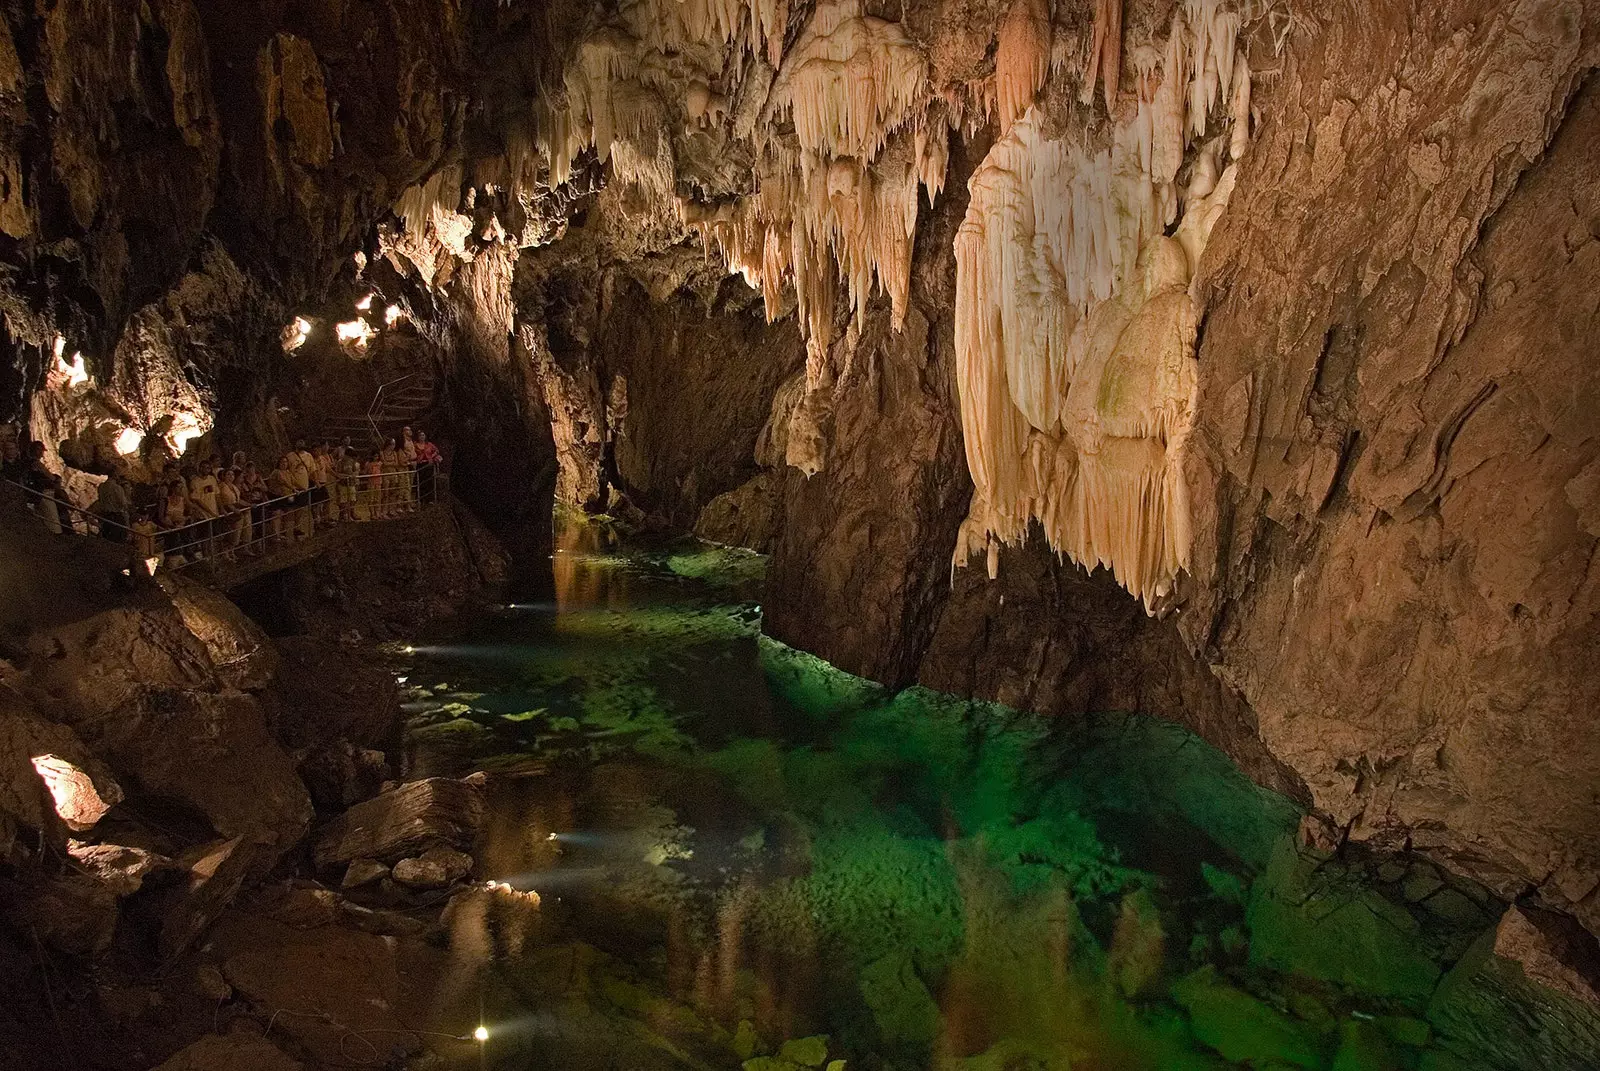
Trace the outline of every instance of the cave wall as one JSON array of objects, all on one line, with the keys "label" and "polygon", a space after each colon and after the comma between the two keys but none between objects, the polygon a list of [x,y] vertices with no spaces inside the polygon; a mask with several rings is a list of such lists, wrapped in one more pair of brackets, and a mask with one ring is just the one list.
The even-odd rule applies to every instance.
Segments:
[{"label": "cave wall", "polygon": [[1428,851],[1511,896],[1530,892],[1596,926],[1600,760],[1591,723],[1595,700],[1596,371],[1586,356],[1595,325],[1595,12],[1592,6],[1554,2],[1331,10],[1284,34],[1257,106],[1258,132],[1194,289],[1203,307],[1195,433],[1185,472],[1195,503],[1195,558],[1165,621],[1133,613],[1113,584],[1029,546],[1000,551],[998,582],[946,569],[969,487],[954,410],[950,243],[974,160],[954,160],[946,194],[918,227],[910,313],[902,335],[887,330],[887,308],[872,306],[860,337],[833,341],[833,364],[847,369],[827,400],[822,471],[781,470],[782,508],[765,611],[769,632],[854,672],[895,684],[916,681],[1052,712],[1131,705],[1195,726],[1264,782],[1312,803],[1352,839]]},{"label": "cave wall", "polygon": [[340,283],[354,285],[352,257],[403,190],[435,167],[460,141],[469,29],[457,5],[429,0],[367,0],[329,4],[172,0],[134,5],[108,0],[67,0],[47,7],[10,0],[0,10],[0,285],[5,324],[0,333],[0,420],[25,416],[25,395],[42,387],[56,334],[81,353],[109,405],[142,428],[145,380],[178,372],[208,410],[224,414],[226,447],[273,445],[275,395],[293,391],[296,373],[282,353],[279,334],[295,309],[324,302]]},{"label": "cave wall", "polygon": [[634,505],[680,531],[692,528],[705,505],[715,496],[735,489],[757,475],[756,443],[780,385],[803,365],[803,350],[795,323],[787,319],[768,326],[756,295],[739,279],[726,279],[707,300],[683,291],[658,304],[636,279],[614,276],[603,304],[596,343],[606,372],[627,381],[613,434],[614,477]]},{"label": "cave wall", "polygon": [[1600,926],[1600,740],[1592,729],[1599,690],[1596,567],[1600,373],[1592,360],[1600,223],[1594,180],[1600,140],[1595,71],[1600,20],[1594,4],[1461,2],[1334,14],[1319,35],[1290,50],[1239,189],[1206,257],[1208,313],[1199,355],[1199,424],[1188,470],[1196,511],[1195,569],[1178,625],[1190,647],[1251,703],[1266,747],[1306,779],[1316,803],[1359,839],[1429,849],[1513,895],[1536,887],[1543,898]]}]

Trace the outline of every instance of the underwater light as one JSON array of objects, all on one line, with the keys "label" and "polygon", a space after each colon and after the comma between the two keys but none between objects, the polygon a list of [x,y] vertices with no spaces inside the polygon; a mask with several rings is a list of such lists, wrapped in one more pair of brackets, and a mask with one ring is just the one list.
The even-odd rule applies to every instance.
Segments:
[{"label": "underwater light", "polygon": [[480,1043],[486,1042],[489,1037],[489,1032],[486,1026],[480,1024],[473,1032],[474,1039]]},{"label": "underwater light", "polygon": [[412,645],[407,645],[402,648],[403,653],[409,655],[415,653],[415,649]]}]

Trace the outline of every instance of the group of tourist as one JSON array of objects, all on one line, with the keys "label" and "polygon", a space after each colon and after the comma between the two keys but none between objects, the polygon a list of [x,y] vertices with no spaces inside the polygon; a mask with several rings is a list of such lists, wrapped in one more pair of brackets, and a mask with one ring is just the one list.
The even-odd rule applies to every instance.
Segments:
[{"label": "group of tourist", "polygon": [[[93,505],[85,512],[104,539],[131,544],[136,557],[218,558],[229,561],[309,537],[317,530],[343,522],[394,518],[434,499],[442,454],[425,433],[403,428],[400,439],[386,439],[380,448],[363,453],[346,441],[336,446],[325,442],[309,448],[303,439],[278,457],[275,467],[264,472],[241,450],[225,466],[213,457],[172,470],[158,464],[153,480],[133,484],[123,472],[113,471],[99,485]],[[62,481],[46,464],[43,443],[19,444],[13,437],[0,443],[3,476],[33,492],[31,506],[53,533],[71,525]]]}]

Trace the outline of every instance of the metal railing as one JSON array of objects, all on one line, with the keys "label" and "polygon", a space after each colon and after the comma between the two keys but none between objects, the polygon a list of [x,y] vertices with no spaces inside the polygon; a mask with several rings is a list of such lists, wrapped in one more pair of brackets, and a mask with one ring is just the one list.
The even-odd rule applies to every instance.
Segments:
[{"label": "metal railing", "polygon": [[367,412],[367,421],[372,430],[374,442],[381,443],[383,439],[382,431],[377,418],[382,413],[384,396],[388,389],[414,378],[417,373],[408,374],[380,385],[376,392]]},{"label": "metal railing", "polygon": [[160,526],[152,522],[125,524],[11,480],[0,481],[32,496],[27,508],[53,532],[102,537],[130,546],[136,558],[176,570],[202,560],[225,562],[259,558],[302,542],[316,532],[339,524],[393,519],[408,514],[448,493],[449,477],[438,463],[424,463],[384,472],[337,476],[327,484],[313,483],[307,490],[247,503],[222,513],[176,526]]}]

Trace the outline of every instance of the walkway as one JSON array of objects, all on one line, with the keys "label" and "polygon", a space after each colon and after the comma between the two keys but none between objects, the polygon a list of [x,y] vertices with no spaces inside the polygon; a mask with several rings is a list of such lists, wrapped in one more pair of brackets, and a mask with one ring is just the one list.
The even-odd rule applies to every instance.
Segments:
[{"label": "walkway", "polygon": [[345,511],[346,520],[318,523],[313,532],[296,537],[296,530],[308,527],[309,511],[319,509],[337,518],[341,510],[332,496],[313,505],[308,493],[268,500],[222,516],[175,529],[141,532],[57,500],[46,503],[46,496],[9,480],[0,480],[0,499],[4,499],[6,520],[25,518],[65,535],[98,539],[107,527],[120,533],[122,545],[150,552],[139,557],[150,572],[185,570],[225,590],[299,563],[346,543],[364,524],[402,521],[449,498],[449,475],[425,465],[400,474],[358,475],[346,484],[354,500]]}]

